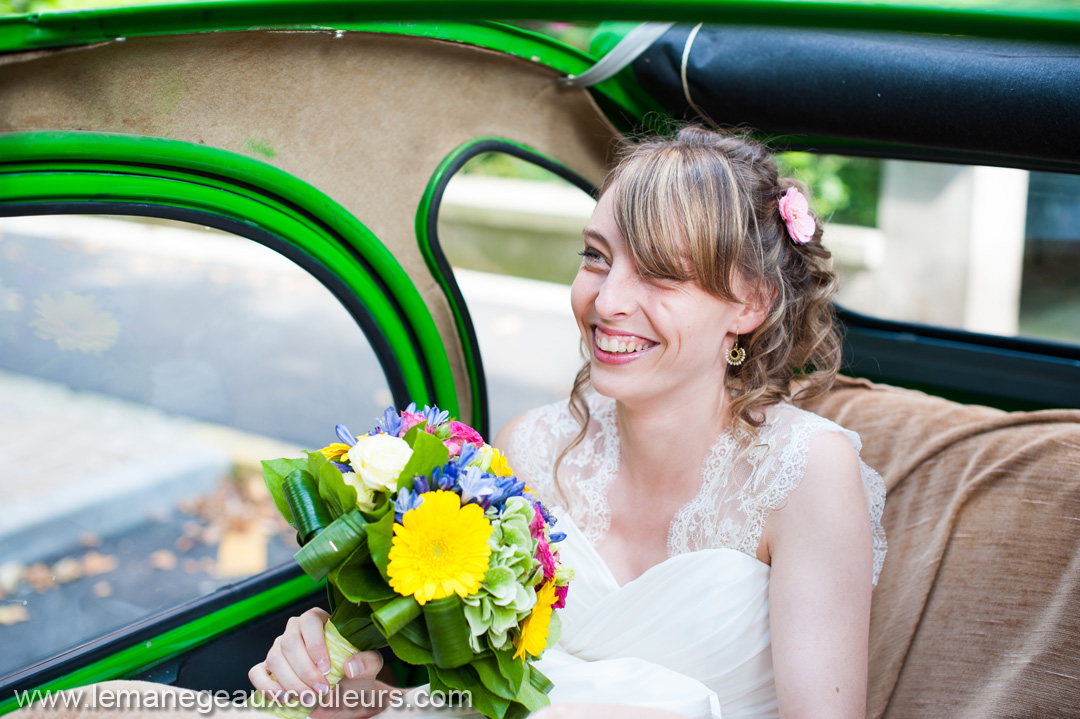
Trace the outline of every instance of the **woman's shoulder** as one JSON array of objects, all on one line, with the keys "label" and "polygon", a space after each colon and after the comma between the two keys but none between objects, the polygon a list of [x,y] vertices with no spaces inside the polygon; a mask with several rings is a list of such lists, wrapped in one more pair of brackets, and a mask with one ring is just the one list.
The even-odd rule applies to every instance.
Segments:
[{"label": "woman's shoulder", "polygon": [[779,402],[766,409],[765,420],[762,430],[763,435],[767,433],[776,440],[782,439],[794,442],[811,444],[836,442],[835,440],[822,435],[835,434],[844,436],[857,454],[862,450],[862,443],[858,434],[825,417],[785,402]]}]

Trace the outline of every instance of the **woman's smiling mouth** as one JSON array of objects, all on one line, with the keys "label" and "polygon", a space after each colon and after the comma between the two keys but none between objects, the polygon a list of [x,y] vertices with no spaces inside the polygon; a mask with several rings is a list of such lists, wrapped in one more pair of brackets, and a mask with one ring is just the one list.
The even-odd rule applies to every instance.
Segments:
[{"label": "woman's smiling mouth", "polygon": [[594,353],[599,360],[610,363],[621,363],[632,360],[658,343],[632,334],[617,334],[606,332],[598,326],[594,326]]}]

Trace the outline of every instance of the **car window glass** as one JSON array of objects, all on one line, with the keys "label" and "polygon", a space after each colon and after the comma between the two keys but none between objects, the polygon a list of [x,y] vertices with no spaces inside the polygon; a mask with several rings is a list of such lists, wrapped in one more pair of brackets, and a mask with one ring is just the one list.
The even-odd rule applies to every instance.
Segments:
[{"label": "car window glass", "polygon": [[335,297],[310,274],[272,250],[244,238],[183,223],[116,217],[44,216],[0,219],[0,572],[0,676],[292,560],[296,541],[263,486],[259,461],[333,443],[336,422],[366,427],[392,400],[382,369],[361,330]]},{"label": "car window glass", "polygon": [[1080,271],[1080,177],[1007,168],[786,153],[781,159],[782,168],[810,184],[816,209],[827,224],[822,240],[832,251],[841,282],[837,302],[850,309],[876,317],[1005,336],[1021,336],[1080,343],[1080,304],[1075,281]]},{"label": "car window glass", "polygon": [[586,192],[546,169],[504,153],[485,153],[472,158],[448,183],[438,213],[438,237],[443,250],[453,269],[477,334],[487,382],[492,438],[507,421],[530,409],[568,396],[580,364],[579,335],[570,307],[569,288],[580,264],[581,234],[596,203]]}]

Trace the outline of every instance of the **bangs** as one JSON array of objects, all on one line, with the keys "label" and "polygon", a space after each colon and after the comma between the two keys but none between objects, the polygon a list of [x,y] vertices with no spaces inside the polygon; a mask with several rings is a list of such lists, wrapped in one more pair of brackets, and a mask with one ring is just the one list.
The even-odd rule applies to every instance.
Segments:
[{"label": "bangs", "polygon": [[687,148],[669,146],[651,151],[637,151],[625,160],[610,178],[609,187],[614,193],[615,217],[640,276],[648,280],[694,282],[710,293],[729,301],[736,301],[730,278],[737,252],[738,224],[740,203],[732,182],[717,182],[716,177],[728,178],[730,170],[721,158],[719,168],[701,167],[700,163],[715,164],[718,160]]}]

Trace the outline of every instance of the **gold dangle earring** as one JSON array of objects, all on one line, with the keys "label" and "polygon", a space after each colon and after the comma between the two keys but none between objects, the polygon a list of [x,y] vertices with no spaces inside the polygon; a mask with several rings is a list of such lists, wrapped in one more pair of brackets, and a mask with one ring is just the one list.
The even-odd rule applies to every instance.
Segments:
[{"label": "gold dangle earring", "polygon": [[731,366],[738,366],[742,364],[746,357],[746,350],[738,346],[738,333],[736,333],[736,340],[733,346],[727,353],[727,363]]}]

